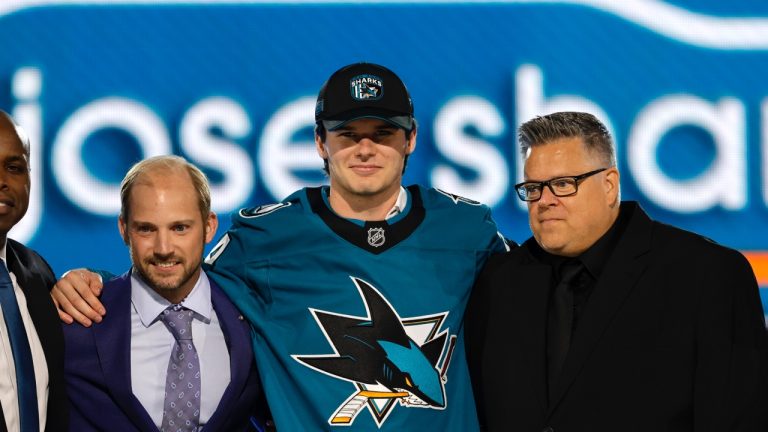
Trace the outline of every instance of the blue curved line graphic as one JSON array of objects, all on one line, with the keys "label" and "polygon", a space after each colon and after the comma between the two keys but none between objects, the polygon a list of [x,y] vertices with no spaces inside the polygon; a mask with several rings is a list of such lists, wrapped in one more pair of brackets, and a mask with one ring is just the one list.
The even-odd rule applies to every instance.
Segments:
[{"label": "blue curved line graphic", "polygon": [[471,1],[447,0],[423,0],[419,1],[403,0],[4,0],[0,5],[0,17],[26,9],[47,6],[127,5],[194,5],[281,4],[288,5],[311,4],[493,4],[516,4],[577,5],[592,8],[619,17],[656,33],[677,41],[699,47],[722,50],[768,50],[768,17],[720,17],[699,13],[659,0],[475,0]]}]

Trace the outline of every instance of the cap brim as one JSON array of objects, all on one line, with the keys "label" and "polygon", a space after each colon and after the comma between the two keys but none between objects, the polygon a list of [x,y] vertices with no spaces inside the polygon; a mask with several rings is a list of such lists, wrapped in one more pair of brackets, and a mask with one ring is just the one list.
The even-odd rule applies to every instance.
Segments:
[{"label": "cap brim", "polygon": [[333,131],[341,128],[350,122],[365,118],[381,120],[391,124],[396,127],[401,128],[407,131],[412,129],[413,125],[413,118],[410,116],[385,116],[373,114],[361,114],[361,115],[342,120],[323,120],[322,123],[326,130]]}]

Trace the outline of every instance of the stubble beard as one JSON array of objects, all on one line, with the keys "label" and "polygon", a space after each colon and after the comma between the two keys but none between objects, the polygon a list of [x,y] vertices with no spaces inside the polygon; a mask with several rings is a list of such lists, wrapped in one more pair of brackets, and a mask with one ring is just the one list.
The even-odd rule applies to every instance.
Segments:
[{"label": "stubble beard", "polygon": [[[201,265],[201,260],[192,266],[186,266],[186,261],[175,256],[168,257],[153,257],[142,260],[138,266],[134,260],[133,266],[143,281],[156,292],[165,298],[172,297],[194,276],[195,272]],[[176,278],[159,278],[152,276],[148,270],[153,265],[168,261],[177,261],[182,268],[182,274]]]}]

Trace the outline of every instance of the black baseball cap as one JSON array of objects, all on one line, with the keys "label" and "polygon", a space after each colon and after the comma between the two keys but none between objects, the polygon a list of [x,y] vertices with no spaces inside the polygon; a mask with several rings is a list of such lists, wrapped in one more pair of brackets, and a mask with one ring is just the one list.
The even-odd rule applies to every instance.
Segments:
[{"label": "black baseball cap", "polygon": [[388,68],[372,63],[356,63],[344,67],[334,72],[322,87],[318,95],[315,113],[315,122],[322,122],[327,131],[336,130],[351,121],[363,118],[374,118],[383,120],[408,131],[414,126],[412,101],[408,91],[400,78]]}]

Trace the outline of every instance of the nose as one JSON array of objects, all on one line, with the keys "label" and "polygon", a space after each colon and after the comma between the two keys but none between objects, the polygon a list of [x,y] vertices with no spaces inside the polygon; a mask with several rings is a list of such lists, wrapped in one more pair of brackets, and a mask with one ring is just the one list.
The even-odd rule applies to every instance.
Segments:
[{"label": "nose", "polygon": [[154,247],[153,251],[155,255],[162,256],[166,256],[172,254],[173,252],[171,237],[171,233],[165,230],[158,230],[157,234],[155,238]]},{"label": "nose", "polygon": [[358,141],[357,148],[357,155],[361,157],[370,157],[375,153],[376,149],[376,142],[368,137],[364,137]]},{"label": "nose", "polygon": [[0,169],[0,189],[7,189],[8,187],[7,174],[4,169]]},{"label": "nose", "polygon": [[555,205],[559,202],[559,198],[552,192],[548,186],[544,186],[542,189],[541,196],[537,203],[540,206],[550,206]]}]

